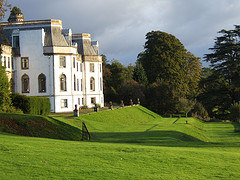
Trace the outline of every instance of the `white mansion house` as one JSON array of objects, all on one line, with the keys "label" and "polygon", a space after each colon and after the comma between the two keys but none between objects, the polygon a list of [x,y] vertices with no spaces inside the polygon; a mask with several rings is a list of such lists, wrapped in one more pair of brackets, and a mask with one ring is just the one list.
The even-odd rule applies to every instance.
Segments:
[{"label": "white mansion house", "polygon": [[1,45],[2,51],[1,57],[2,65],[6,67],[9,79],[12,84],[12,91],[29,96],[36,96],[49,97],[51,104],[51,112],[65,112],[72,111],[75,107],[75,105],[92,107],[96,104],[104,105],[103,85],[102,70],[102,57],[98,52],[98,41],[91,41],[91,35],[86,33],[78,34],[72,34],[71,29],[63,29],[61,20],[44,20],[24,21],[22,14],[18,14],[14,17],[10,17],[8,22],[4,22],[0,24],[3,29],[3,33],[10,45]]}]

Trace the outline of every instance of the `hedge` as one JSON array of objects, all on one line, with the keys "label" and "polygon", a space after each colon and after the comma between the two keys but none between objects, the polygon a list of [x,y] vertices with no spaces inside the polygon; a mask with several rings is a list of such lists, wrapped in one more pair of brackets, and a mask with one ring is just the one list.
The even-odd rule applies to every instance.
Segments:
[{"label": "hedge", "polygon": [[21,95],[17,93],[12,93],[11,96],[12,102],[14,107],[21,109],[25,114],[40,115],[45,115],[49,114],[51,110],[51,106],[49,98],[45,97],[37,97]]}]

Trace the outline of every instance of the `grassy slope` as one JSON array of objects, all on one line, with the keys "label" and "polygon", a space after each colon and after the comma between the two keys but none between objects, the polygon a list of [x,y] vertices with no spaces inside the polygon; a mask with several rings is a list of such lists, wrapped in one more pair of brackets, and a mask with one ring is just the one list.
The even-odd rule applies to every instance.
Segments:
[{"label": "grassy slope", "polygon": [[[186,119],[168,118],[163,118],[142,107],[137,107],[121,109],[81,116],[80,118],[72,118],[68,115],[61,117],[54,115],[52,117],[76,127],[81,127],[81,121],[85,122],[93,136],[93,142],[64,141],[39,138],[22,137],[3,133],[0,133],[0,175],[1,179],[28,179],[32,177],[39,178],[54,178],[103,179],[216,179],[220,178],[225,179],[238,179],[240,175],[239,171],[240,157],[240,134],[234,132],[234,125],[230,123],[203,123],[197,120],[190,118]],[[184,123],[187,119],[189,124]]]},{"label": "grassy slope", "polygon": [[58,120],[54,119],[50,117],[38,116],[26,115],[22,114],[18,114],[0,113],[0,131],[25,136],[41,137],[57,139],[70,140],[80,140],[81,138],[81,130],[80,130]]}]

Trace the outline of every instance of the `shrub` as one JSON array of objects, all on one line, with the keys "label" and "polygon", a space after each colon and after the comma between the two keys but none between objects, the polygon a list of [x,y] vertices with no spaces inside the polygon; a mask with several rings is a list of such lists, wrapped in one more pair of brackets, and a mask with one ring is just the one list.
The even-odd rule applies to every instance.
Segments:
[{"label": "shrub", "polygon": [[230,112],[231,114],[230,115],[233,121],[236,121],[240,122],[240,103],[238,102],[239,103],[234,102],[230,107]]},{"label": "shrub", "polygon": [[50,113],[51,107],[50,101],[49,98],[43,97],[30,97],[23,95],[21,95],[17,93],[12,93],[11,98],[12,98],[13,106],[20,109],[25,113],[27,114],[38,115],[46,115]]},{"label": "shrub", "polygon": [[210,120],[208,113],[204,106],[200,103],[196,103],[193,110],[193,114],[192,116],[197,118],[201,120],[208,121]]}]

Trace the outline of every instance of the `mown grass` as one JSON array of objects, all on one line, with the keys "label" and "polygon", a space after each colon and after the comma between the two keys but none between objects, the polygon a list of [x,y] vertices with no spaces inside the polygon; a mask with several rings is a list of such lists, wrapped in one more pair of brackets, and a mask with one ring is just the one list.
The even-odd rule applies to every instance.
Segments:
[{"label": "mown grass", "polygon": [[62,115],[55,114],[49,117],[80,129],[81,127],[81,122],[84,121],[93,137],[92,142],[73,141],[69,141],[17,136],[0,132],[0,175],[1,179],[48,179],[53,178],[60,179],[239,179],[240,151],[240,133],[233,131],[240,126],[234,123],[204,123],[193,118],[164,118],[140,106],[128,108],[119,109],[112,111],[107,111],[85,115],[75,118],[68,114]]}]

